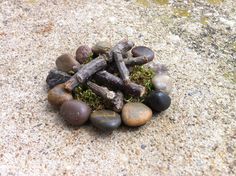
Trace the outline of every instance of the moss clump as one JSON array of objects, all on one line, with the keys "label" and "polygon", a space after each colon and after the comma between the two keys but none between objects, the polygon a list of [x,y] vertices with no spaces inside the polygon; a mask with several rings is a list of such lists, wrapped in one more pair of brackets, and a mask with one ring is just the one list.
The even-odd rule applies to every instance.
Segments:
[{"label": "moss clump", "polygon": [[87,103],[93,110],[97,110],[104,109],[104,104],[102,98],[98,96],[89,89],[80,87],[76,87],[74,93],[74,97],[77,99]]},{"label": "moss clump", "polygon": [[131,81],[143,86],[146,88],[146,92],[144,96],[142,97],[137,97],[127,96],[125,97],[126,101],[131,102],[143,102],[146,96],[147,95],[152,91],[154,90],[154,85],[152,83],[152,78],[154,77],[155,73],[152,69],[144,66],[135,66],[130,74],[130,77]]}]

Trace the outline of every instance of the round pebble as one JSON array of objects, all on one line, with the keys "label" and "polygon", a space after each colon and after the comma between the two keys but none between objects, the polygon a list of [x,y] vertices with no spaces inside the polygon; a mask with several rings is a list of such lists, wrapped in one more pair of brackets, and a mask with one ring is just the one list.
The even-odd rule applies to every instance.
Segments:
[{"label": "round pebble", "polygon": [[129,103],[125,104],[122,110],[122,119],[124,123],[128,126],[130,126],[134,127],[143,125],[147,123],[152,117],[152,110],[148,107],[142,103]]},{"label": "round pebble", "polygon": [[84,64],[90,57],[92,57],[93,54],[91,49],[90,47],[86,45],[83,45],[79,47],[76,52],[76,59],[80,64]]},{"label": "round pebble", "polygon": [[113,130],[119,127],[121,123],[121,118],[119,114],[113,111],[109,110],[98,110],[100,111],[95,111],[91,114],[90,119],[90,120],[93,125],[94,126],[102,130]]},{"label": "round pebble", "polygon": [[154,53],[150,48],[143,46],[136,46],[138,47],[134,47],[131,51],[132,55],[135,57],[141,56],[145,56],[149,59],[151,60],[154,59]]},{"label": "round pebble", "polygon": [[160,112],[165,110],[168,109],[171,103],[171,98],[166,94],[162,92],[158,91],[153,91],[155,92],[150,93],[147,97],[145,101],[146,104],[152,109],[157,112]]},{"label": "round pebble", "polygon": [[60,109],[60,113],[61,115],[68,124],[75,126],[79,126],[83,124],[88,120],[89,116],[91,113],[91,108],[85,103],[81,101],[75,100],[71,100],[69,101],[65,101],[67,102],[63,103]]},{"label": "round pebble", "polygon": [[59,107],[66,101],[72,100],[73,99],[73,95],[72,97],[71,93],[67,92],[64,88],[64,84],[60,84],[56,86],[55,87],[48,91],[48,99],[49,103],[57,107]]},{"label": "round pebble", "polygon": [[152,82],[156,90],[158,90],[167,94],[169,94],[171,92],[172,88],[172,83],[170,77],[168,75],[160,74],[161,75],[156,75],[152,78]]},{"label": "round pebble", "polygon": [[80,64],[76,61],[72,55],[68,54],[64,54],[62,55],[56,59],[56,65],[58,69],[59,70],[64,72],[68,72],[73,70],[75,68],[73,67],[78,67]]},{"label": "round pebble", "polygon": [[96,43],[92,48],[93,53],[97,55],[102,54],[104,54],[108,52],[112,47],[111,43],[107,41],[100,41]]}]

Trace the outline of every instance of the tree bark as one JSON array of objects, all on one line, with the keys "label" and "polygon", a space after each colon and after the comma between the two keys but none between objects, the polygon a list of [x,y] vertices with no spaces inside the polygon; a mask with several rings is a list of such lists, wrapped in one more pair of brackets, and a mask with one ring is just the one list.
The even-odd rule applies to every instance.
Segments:
[{"label": "tree bark", "polygon": [[82,66],[80,69],[79,68],[76,74],[75,74],[77,79],[79,83],[84,84],[88,79],[88,78],[98,71],[104,69],[107,65],[107,64],[106,60],[104,56],[99,56],[99,57]]},{"label": "tree bark", "polygon": [[115,91],[120,90],[127,94],[134,96],[139,97],[143,96],[145,92],[145,87],[142,86],[135,83],[131,82],[128,84],[124,84],[124,82],[118,77],[104,70],[96,73],[93,77],[93,78],[97,83],[105,86]]},{"label": "tree bark", "polygon": [[97,95],[105,99],[106,100],[110,100],[110,101],[114,99],[116,95],[114,91],[110,91],[108,88],[101,86],[97,85],[97,84],[90,81],[88,81],[87,84],[88,88],[89,88]]}]

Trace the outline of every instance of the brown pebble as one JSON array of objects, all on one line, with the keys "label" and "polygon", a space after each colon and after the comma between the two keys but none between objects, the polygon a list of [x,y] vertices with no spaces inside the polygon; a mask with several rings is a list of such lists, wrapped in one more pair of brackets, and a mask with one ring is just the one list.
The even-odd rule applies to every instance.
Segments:
[{"label": "brown pebble", "polygon": [[55,87],[48,91],[48,99],[49,103],[53,105],[54,106],[59,107],[66,101],[72,100],[73,99],[73,95],[72,97],[71,93],[67,92],[64,88],[64,84],[60,84],[56,86]]},{"label": "brown pebble", "polygon": [[148,107],[142,103],[129,103],[125,104],[122,110],[122,119],[124,123],[128,126],[133,126],[131,127],[140,126],[146,124],[152,117],[152,110]]},{"label": "brown pebble", "polygon": [[88,119],[91,113],[91,109],[85,102],[76,100],[72,100],[68,101],[65,101],[67,102],[63,103],[60,109],[60,113],[61,115],[68,124],[75,126],[79,126],[85,123]]},{"label": "brown pebble", "polygon": [[75,59],[72,55],[68,54],[64,54],[60,56],[59,56],[56,61],[56,65],[58,69],[59,70],[64,72],[68,72],[73,70],[74,68],[79,66],[80,65]]}]

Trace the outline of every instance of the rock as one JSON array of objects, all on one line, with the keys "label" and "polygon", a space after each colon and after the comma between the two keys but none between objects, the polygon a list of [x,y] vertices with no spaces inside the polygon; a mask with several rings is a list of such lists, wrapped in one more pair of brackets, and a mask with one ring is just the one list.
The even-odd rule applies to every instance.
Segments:
[{"label": "rock", "polygon": [[167,94],[169,94],[170,93],[172,89],[172,85],[171,80],[169,76],[164,74],[159,74],[161,75],[156,75],[152,78],[152,82],[156,90],[159,91],[163,92]]},{"label": "rock", "polygon": [[68,74],[64,72],[54,69],[52,71],[51,69],[46,79],[47,85],[48,85],[50,89],[54,87],[59,84],[61,84],[65,82],[71,78],[72,77]]},{"label": "rock", "polygon": [[168,72],[168,68],[163,64],[157,63],[152,63],[151,66],[152,70],[156,72],[156,74],[166,74],[167,76]]},{"label": "rock", "polygon": [[132,127],[139,126],[146,124],[152,117],[152,110],[148,107],[142,103],[128,103],[126,104],[125,104],[122,110],[122,119],[124,123],[128,126],[134,126]]},{"label": "rock", "polygon": [[48,99],[49,103],[53,105],[54,106],[59,107],[66,101],[72,100],[73,98],[73,96],[68,92],[64,89],[64,84],[60,84],[56,86],[55,87],[48,91]]},{"label": "rock", "polygon": [[134,47],[131,51],[132,55],[135,57],[141,56],[145,56],[149,59],[151,60],[154,59],[154,53],[150,48],[143,46],[136,46],[138,47]]},{"label": "rock", "polygon": [[76,61],[72,55],[68,54],[64,54],[60,56],[56,59],[56,65],[58,69],[59,70],[64,72],[68,72],[73,70],[75,68],[73,67],[78,67],[80,64]]},{"label": "rock", "polygon": [[96,43],[92,48],[92,50],[95,55],[104,54],[108,52],[112,47],[111,43],[107,41],[100,41]]},{"label": "rock", "polygon": [[91,109],[87,104],[82,101],[75,100],[71,100],[69,101],[65,101],[67,102],[63,103],[60,109],[60,114],[67,123],[74,126],[79,126],[83,124],[88,120],[89,116],[91,113]]},{"label": "rock", "polygon": [[153,110],[157,112],[160,112],[165,110],[168,109],[171,103],[171,98],[166,94],[162,92],[158,91],[153,91],[155,92],[151,92],[147,97],[145,101],[146,104]]},{"label": "rock", "polygon": [[93,55],[92,51],[90,47],[86,45],[83,45],[79,47],[76,52],[76,59],[80,64],[84,64],[87,60],[93,56]]},{"label": "rock", "polygon": [[119,114],[113,111],[109,110],[98,110],[100,111],[95,111],[91,114],[90,119],[90,120],[93,125],[94,126],[102,130],[113,130],[119,127],[121,123],[121,118]]}]

